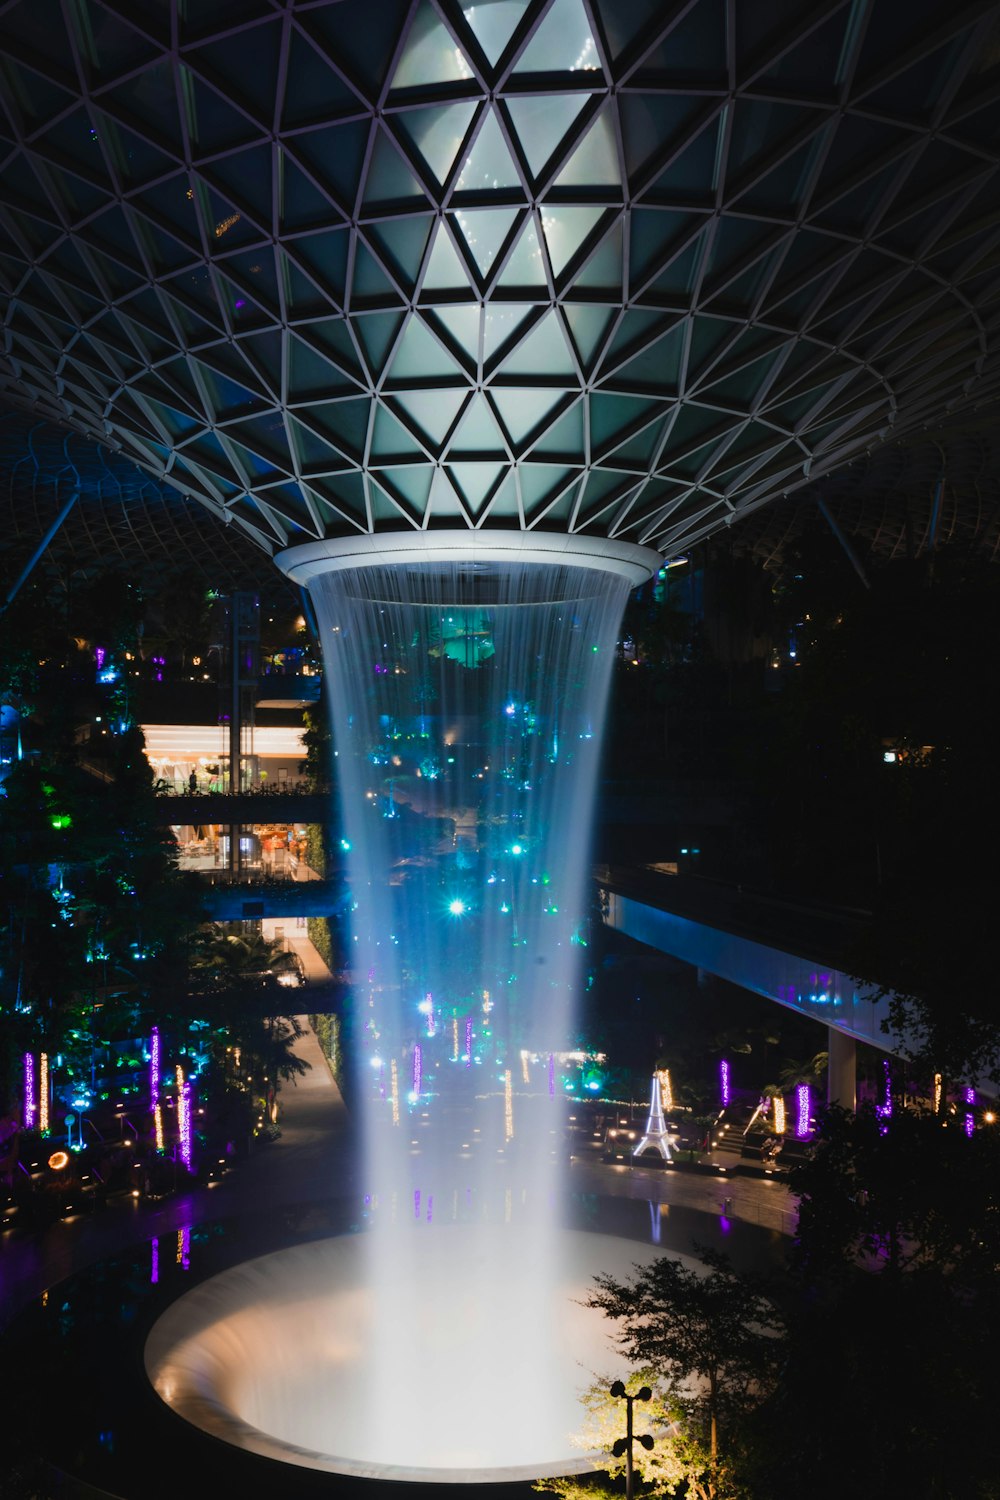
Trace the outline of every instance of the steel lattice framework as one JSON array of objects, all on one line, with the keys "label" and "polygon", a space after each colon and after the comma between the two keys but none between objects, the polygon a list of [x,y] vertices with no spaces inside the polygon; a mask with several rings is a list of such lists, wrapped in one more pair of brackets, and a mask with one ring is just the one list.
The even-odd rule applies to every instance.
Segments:
[{"label": "steel lattice framework", "polygon": [[727,0],[342,0],[338,2],[19,0],[1,6],[0,293],[5,336],[0,391],[112,446],[246,530],[269,549],[372,532],[490,527],[602,536],[673,552],[885,439],[996,395],[1000,266],[1000,32],[993,0],[773,0],[768,5]]}]

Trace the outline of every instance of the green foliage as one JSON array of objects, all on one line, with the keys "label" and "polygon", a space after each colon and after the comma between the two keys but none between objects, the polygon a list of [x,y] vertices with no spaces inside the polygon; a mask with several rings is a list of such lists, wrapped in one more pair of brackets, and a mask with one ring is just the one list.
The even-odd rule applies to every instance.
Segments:
[{"label": "green foliage", "polygon": [[342,1076],[343,1060],[341,1047],[340,1022],[337,1016],[327,1013],[309,1015],[309,1021],[335,1081],[339,1084]]},{"label": "green foliage", "polygon": [[307,920],[307,934],[323,961],[332,972],[334,966],[334,952],[330,920],[324,917],[310,916]]},{"label": "green foliage", "polygon": [[771,1389],[780,1350],[781,1318],[757,1279],[735,1271],[726,1256],[708,1247],[696,1247],[707,1271],[690,1269],[673,1257],[663,1256],[647,1267],[637,1266],[633,1280],[621,1282],[609,1275],[599,1275],[587,1305],[598,1308],[619,1325],[616,1341],[623,1354],[659,1372],[691,1438],[705,1445],[709,1456],[708,1486],[719,1483],[726,1438]]}]

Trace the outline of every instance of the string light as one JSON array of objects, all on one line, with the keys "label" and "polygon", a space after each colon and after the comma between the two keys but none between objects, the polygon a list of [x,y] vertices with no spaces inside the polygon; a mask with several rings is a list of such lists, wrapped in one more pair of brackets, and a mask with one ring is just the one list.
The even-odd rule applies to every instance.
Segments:
[{"label": "string light", "polygon": [[[974,1115],[970,1109],[966,1111],[964,1118],[964,1129],[967,1136],[971,1138],[973,1134],[975,1125]],[[964,1099],[968,1106],[973,1106],[975,1101],[975,1092],[973,1087],[970,1086],[965,1089]]]},{"label": "string light", "polygon": [[661,1100],[663,1109],[669,1112],[673,1107],[673,1099],[671,1082],[668,1070],[662,1069],[659,1074],[661,1089]]},{"label": "string light", "polygon": [[162,1153],[164,1149],[164,1137],[163,1118],[161,1105],[157,1103],[154,1108],[154,1125],[156,1148],[159,1153]]},{"label": "string light", "polygon": [[177,1095],[177,1114],[180,1156],[185,1167],[190,1171],[192,1159],[192,1144],[190,1086],[184,1076],[183,1068],[178,1063],[175,1072]]},{"label": "string light", "polygon": [[392,1117],[393,1125],[398,1125],[400,1120],[399,1099],[398,1072],[396,1060],[392,1059],[390,1065],[390,1082]]},{"label": "string light", "polygon": [[728,1061],[724,1059],[720,1063],[720,1095],[722,1107],[725,1108],[729,1106],[731,1101],[730,1084],[730,1066]]},{"label": "string light", "polygon": [[23,1065],[24,1129],[29,1130],[34,1128],[35,1118],[37,1111],[36,1081],[34,1056],[30,1052],[24,1054]]},{"label": "string light", "polygon": [[413,1050],[413,1092],[419,1097],[421,1091],[422,1077],[422,1052],[419,1044],[415,1044]]},{"label": "string light", "polygon": [[783,1097],[779,1095],[773,1097],[774,1117],[774,1129],[776,1134],[783,1134],[786,1128],[785,1107]]},{"label": "string light", "polygon": [[548,1057],[548,1090],[550,1097],[555,1097],[555,1061],[554,1054],[550,1053]]},{"label": "string light", "polygon": [[504,1076],[505,1080],[505,1140],[509,1140],[514,1136],[513,1115],[513,1099],[511,1070],[507,1069]]},{"label": "string light", "polygon": [[941,1110],[942,1094],[942,1075],[936,1072],[934,1076],[933,1097],[933,1109],[935,1114],[939,1114]]},{"label": "string light", "polygon": [[150,1094],[152,1105],[156,1106],[159,1098],[160,1086],[161,1046],[159,1027],[153,1026],[151,1033],[150,1041],[149,1082]]},{"label": "string light", "polygon": [[811,1102],[811,1092],[808,1084],[800,1083],[796,1088],[797,1106],[797,1114],[796,1135],[798,1139],[803,1139],[808,1135],[810,1126]]},{"label": "string light", "polygon": [[48,1133],[50,1124],[49,1119],[49,1064],[48,1055],[43,1052],[40,1056],[39,1109],[39,1129],[43,1135]]},{"label": "string light", "polygon": [[528,1063],[528,1053],[523,1048],[520,1054],[522,1078],[523,1084],[530,1085],[530,1077]]},{"label": "string light", "polygon": [[[884,1077],[883,1096],[883,1103],[876,1105],[875,1115],[882,1121],[879,1130],[879,1134],[885,1134],[888,1129],[888,1121],[892,1114],[892,1082],[890,1066],[888,1060],[883,1058],[882,1063]],[[940,1105],[941,1083],[941,1074],[935,1074],[935,1112],[939,1111]]]},{"label": "string light", "polygon": [[471,1017],[466,1020],[465,1033],[465,1051],[466,1066],[471,1068],[472,1060],[472,1051],[473,1025]]},{"label": "string light", "polygon": [[453,1020],[453,1042],[452,1061],[457,1061],[459,1056],[458,1023],[457,1016]]}]

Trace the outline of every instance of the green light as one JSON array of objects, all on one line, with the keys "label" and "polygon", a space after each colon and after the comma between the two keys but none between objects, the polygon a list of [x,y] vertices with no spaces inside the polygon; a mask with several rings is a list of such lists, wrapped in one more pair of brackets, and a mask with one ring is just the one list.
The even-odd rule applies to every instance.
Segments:
[{"label": "green light", "polygon": [[50,818],[51,826],[55,829],[63,829],[71,826],[72,820],[71,816],[67,814],[53,814]]}]

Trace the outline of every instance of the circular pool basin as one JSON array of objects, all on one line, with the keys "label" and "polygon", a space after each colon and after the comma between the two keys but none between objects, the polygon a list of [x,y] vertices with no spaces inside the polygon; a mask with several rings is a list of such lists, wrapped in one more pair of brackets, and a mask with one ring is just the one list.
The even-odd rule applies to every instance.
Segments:
[{"label": "circular pool basin", "polygon": [[[156,1321],[145,1346],[145,1368],[158,1393],[179,1415],[212,1435],[259,1455],[314,1469],[373,1478],[442,1483],[486,1483],[581,1471],[593,1464],[575,1438],[582,1427],[581,1391],[598,1379],[615,1379],[627,1368],[612,1342],[613,1327],[600,1313],[582,1306],[598,1271],[623,1277],[660,1254],[654,1247],[595,1233],[564,1229],[543,1242],[524,1229],[448,1225],[427,1234],[418,1230],[378,1242],[378,1232],[326,1239],[263,1256],[215,1276],[178,1300]],[[555,1291],[541,1297],[540,1258],[552,1257]]]}]

